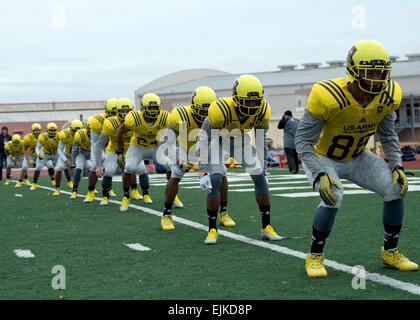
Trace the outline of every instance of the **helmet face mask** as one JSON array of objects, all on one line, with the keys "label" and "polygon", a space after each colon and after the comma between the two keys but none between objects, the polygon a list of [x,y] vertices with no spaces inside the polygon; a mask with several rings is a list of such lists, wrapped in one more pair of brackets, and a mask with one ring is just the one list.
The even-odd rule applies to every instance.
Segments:
[{"label": "helmet face mask", "polygon": [[122,120],[124,120],[127,114],[133,110],[135,109],[131,100],[127,98],[121,98],[120,100],[119,98],[117,105],[116,104],[116,109],[118,117]]},{"label": "helmet face mask", "polygon": [[150,93],[144,95],[141,101],[141,110],[144,114],[147,117],[151,119],[157,119],[161,111],[162,106],[161,105],[161,100],[156,94]]},{"label": "helmet face mask", "polygon": [[105,106],[105,112],[107,116],[107,117],[112,116],[118,115],[117,114],[117,110],[116,106],[118,101],[118,99],[112,98],[110,99],[108,99]]},{"label": "helmet face mask", "polygon": [[15,146],[19,145],[20,141],[21,143],[21,138],[19,134],[13,134],[12,139],[12,141]]},{"label": "helmet face mask", "polygon": [[79,130],[83,128],[83,123],[79,120],[74,120],[71,122],[71,126],[70,126],[73,133],[73,134],[76,133],[77,130]]},{"label": "helmet face mask", "polygon": [[36,137],[38,137],[40,135],[42,128],[40,124],[38,123],[34,123],[31,128],[32,134]]},{"label": "helmet face mask", "polygon": [[250,116],[254,115],[258,113],[261,107],[264,96],[264,91],[260,82],[257,78],[251,75],[243,75],[235,80],[233,87],[233,92],[232,96],[238,110],[242,115],[246,116]]},{"label": "helmet face mask", "polygon": [[373,95],[379,94],[388,88],[388,84],[391,78],[391,73],[392,67],[386,50],[379,42],[371,40],[362,40],[355,44],[349,52],[347,59],[347,73],[349,80],[353,83],[357,84],[360,89],[364,92]]},{"label": "helmet face mask", "polygon": [[47,128],[47,133],[50,138],[56,137],[55,136],[57,132],[57,125],[54,123],[48,123]]},{"label": "helmet face mask", "polygon": [[192,94],[192,98],[191,107],[193,116],[197,121],[202,123],[208,115],[208,110],[211,103],[217,99],[215,92],[211,88],[204,86],[196,88]]}]

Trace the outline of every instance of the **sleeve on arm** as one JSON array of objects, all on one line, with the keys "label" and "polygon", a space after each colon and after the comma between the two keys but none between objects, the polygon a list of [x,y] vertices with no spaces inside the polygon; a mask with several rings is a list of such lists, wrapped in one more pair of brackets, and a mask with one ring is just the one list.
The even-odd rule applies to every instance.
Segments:
[{"label": "sleeve on arm", "polygon": [[300,154],[302,159],[307,167],[315,178],[319,173],[324,171],[319,161],[317,156],[314,151],[314,146],[317,142],[321,133],[323,126],[324,121],[320,120],[312,115],[306,108],[303,116],[296,131],[295,140],[296,151]]},{"label": "sleeve on arm", "polygon": [[392,167],[397,165],[402,166],[402,162],[401,158],[402,154],[399,142],[398,136],[395,130],[395,121],[397,117],[395,111],[385,116],[381,122],[379,123],[377,131],[380,142],[381,140],[382,147],[384,151],[385,157],[390,163]]}]

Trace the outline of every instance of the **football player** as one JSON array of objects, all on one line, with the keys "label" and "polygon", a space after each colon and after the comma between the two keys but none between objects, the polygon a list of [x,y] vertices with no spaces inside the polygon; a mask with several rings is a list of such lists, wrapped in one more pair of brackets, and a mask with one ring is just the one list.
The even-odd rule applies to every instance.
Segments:
[{"label": "football player", "polygon": [[[195,131],[199,131],[204,120],[207,116],[210,104],[217,99],[215,92],[210,88],[206,86],[200,86],[193,91],[191,105],[185,106],[180,106],[172,110],[170,118],[171,120],[163,139],[173,150],[167,152],[178,156],[174,159],[169,159],[169,169],[168,173],[169,178],[165,190],[165,205],[161,221],[162,230],[171,230],[175,229],[171,213],[173,203],[177,207],[184,207],[178,198],[178,185],[185,173],[192,169],[196,161],[195,152],[196,139],[187,139],[193,136]],[[227,193],[228,185],[226,177],[223,177],[220,206],[219,219],[222,224],[229,227],[235,226],[235,222],[230,217],[227,212]],[[171,137],[167,136],[170,132]]]},{"label": "football player", "polygon": [[45,165],[48,169],[48,173],[50,177],[52,185],[55,186],[54,171],[54,164],[58,159],[58,149],[59,139],[57,129],[58,131],[57,125],[53,122],[47,123],[46,133],[41,133],[38,138],[38,142],[35,150],[36,150],[37,157],[32,186],[31,186],[30,190],[35,190],[37,187],[37,182],[40,175],[40,172]]},{"label": "football player", "polygon": [[70,198],[74,200],[77,196],[77,190],[80,182],[83,169],[89,170],[91,166],[91,160],[90,162],[91,152],[91,138],[90,140],[91,132],[91,123],[92,118],[88,118],[86,122],[86,128],[82,128],[75,132],[71,155],[72,163],[75,163],[76,170],[74,175],[73,182],[73,190]]},{"label": "football player", "polygon": [[12,140],[8,141],[5,146],[5,151],[7,155],[7,159],[6,178],[5,185],[9,185],[10,184],[11,174],[11,168],[15,166],[18,163],[22,164],[23,162],[23,142],[19,134],[13,134],[12,136]]},{"label": "football player", "polygon": [[55,176],[55,190],[53,196],[60,196],[60,186],[62,175],[63,169],[67,180],[67,184],[69,188],[73,188],[73,184],[71,180],[70,170],[73,166],[72,157],[72,150],[75,133],[79,130],[83,128],[83,123],[79,120],[76,119],[71,122],[70,127],[62,130],[59,134],[58,159]]},{"label": "football player", "polygon": [[[129,190],[134,172],[138,169],[139,165],[145,158],[156,161],[156,152],[160,143],[160,139],[159,135],[166,129],[170,121],[170,115],[168,111],[162,110],[161,100],[155,93],[146,93],[141,100],[141,111],[133,110],[125,117],[125,121],[120,127],[117,134],[117,149],[116,153],[120,159],[123,156],[124,138],[128,131],[133,131],[133,136],[125,156],[125,166],[122,178],[123,184],[124,195],[120,209],[120,211],[127,211],[130,199],[129,194]],[[145,166],[144,169],[137,171],[140,177],[140,183],[143,195],[143,199],[146,204],[153,203],[148,191],[149,187],[148,176]]]},{"label": "football player", "polygon": [[[102,164],[104,155],[103,154],[103,150],[106,145],[100,145],[96,142],[102,134],[102,127],[104,122],[106,118],[111,117],[116,115],[116,104],[118,101],[118,99],[112,98],[106,101],[105,108],[105,113],[98,114],[93,117],[90,122],[91,128],[91,167],[88,174],[88,192],[84,200],[85,203],[90,203],[94,201],[95,189],[96,184],[98,180],[98,176],[96,173],[96,169],[98,165]],[[112,195],[114,194],[111,189],[110,194]],[[96,151],[98,148],[99,152]]]},{"label": "football player", "polygon": [[[356,43],[349,51],[346,62],[347,78],[339,78],[317,82],[313,85],[303,117],[296,134],[295,140],[298,153],[301,154],[304,169],[313,188],[320,193],[321,201],[315,212],[312,228],[312,245],[306,260],[306,272],[309,277],[326,277],[327,272],[324,266],[324,245],[332,229],[335,217],[343,199],[343,186],[340,179],[346,179],[381,196],[384,202],[383,210],[384,244],[381,250],[381,256],[385,265],[402,271],[417,270],[419,266],[405,257],[397,248],[398,241],[404,213],[403,199],[408,187],[401,160],[401,153],[398,137],[394,127],[396,116],[395,110],[399,107],[402,97],[400,85],[391,79],[391,63],[386,49],[379,42],[371,40],[363,40]],[[380,157],[365,148],[370,137],[377,132],[390,166]]]},{"label": "football player", "polygon": [[24,136],[24,157],[21,171],[19,180],[15,187],[19,188],[22,187],[22,183],[25,178],[25,184],[30,185],[30,183],[27,177],[27,173],[29,166],[36,162],[36,151],[35,151],[39,135],[41,134],[42,126],[38,123],[34,123],[31,127],[31,133]]},{"label": "football player", "polygon": [[[246,170],[250,174],[255,186],[255,195],[260,211],[262,219],[261,238],[268,240],[281,240],[270,224],[270,202],[267,177],[266,178],[267,158],[267,147],[266,134],[271,113],[270,105],[264,98],[262,83],[253,75],[242,75],[235,80],[233,87],[233,93],[231,97],[220,98],[212,103],[208,111],[208,116],[203,122],[197,142],[200,172],[200,184],[203,191],[207,192],[207,211],[209,222],[209,231],[204,244],[217,244],[218,235],[216,221],[220,199],[220,194],[226,175],[226,169],[223,158],[233,156]],[[252,145],[249,134],[251,129],[255,129],[257,140],[257,149]],[[251,155],[256,153],[258,157]]]},{"label": "football player", "polygon": [[[102,130],[104,137],[109,141],[105,151],[104,169],[102,166],[98,165],[96,172],[98,176],[102,176],[104,174],[102,181],[102,188],[103,196],[100,205],[108,205],[109,201],[109,192],[112,187],[112,178],[118,171],[120,175],[124,167],[124,157],[129,145],[129,143],[133,135],[131,131],[126,134],[124,138],[124,150],[119,159],[116,154],[117,144],[116,139],[117,133],[127,114],[134,109],[134,107],[131,100],[127,98],[122,98],[118,100],[116,107],[117,111],[117,116],[105,119]],[[131,186],[131,198],[134,200],[140,200],[144,198],[138,192],[135,175],[132,175],[133,180]],[[143,167],[138,169],[144,172],[144,164],[143,160],[139,165]]]}]

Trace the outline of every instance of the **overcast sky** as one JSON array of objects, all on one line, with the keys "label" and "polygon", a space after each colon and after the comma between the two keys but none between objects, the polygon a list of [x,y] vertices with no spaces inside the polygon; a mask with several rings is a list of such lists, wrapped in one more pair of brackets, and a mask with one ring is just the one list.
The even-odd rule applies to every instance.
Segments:
[{"label": "overcast sky", "polygon": [[150,0],[146,1],[124,0],[61,0],[0,0],[0,103],[18,102],[86,100],[100,100],[112,97],[126,97],[134,99],[134,90],[161,76],[186,69],[203,68],[216,69],[233,73],[245,73],[277,70],[277,66],[283,64],[301,64],[307,62],[325,62],[329,60],[344,60],[348,51],[356,41],[367,38],[376,39],[384,44],[390,55],[397,55],[404,59],[405,54],[420,52],[419,22],[420,1],[400,0],[326,1],[234,0]]}]

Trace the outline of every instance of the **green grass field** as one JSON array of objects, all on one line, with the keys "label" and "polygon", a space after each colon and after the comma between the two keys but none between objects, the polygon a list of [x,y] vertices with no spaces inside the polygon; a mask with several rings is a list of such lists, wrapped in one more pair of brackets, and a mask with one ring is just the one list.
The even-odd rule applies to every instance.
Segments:
[{"label": "green grass field", "polygon": [[[304,258],[309,251],[313,213],[319,202],[319,196],[295,197],[297,193],[313,193],[304,175],[289,176],[287,169],[270,169],[271,224],[281,236],[306,236],[306,238],[290,238],[275,242],[261,241],[260,236],[261,222],[250,178],[239,169],[229,170],[229,193],[228,212],[237,224],[234,228],[219,227],[220,235],[217,245],[207,246],[203,244],[207,231],[207,216],[205,208],[205,194],[200,190],[196,173],[190,174],[181,182],[179,195],[184,204],[182,209],[173,209],[175,231],[161,231],[160,217],[163,206],[165,175],[152,174],[150,179],[153,204],[145,205],[142,200],[132,201],[130,209],[124,213],[118,211],[122,193],[121,177],[115,177],[113,187],[118,195],[107,207],[99,207],[99,199],[92,204],[82,203],[87,189],[87,180],[83,179],[79,188],[80,198],[70,200],[70,190],[62,179],[62,196],[52,197],[53,190],[49,178],[41,177],[38,190],[30,191],[28,186],[18,189],[12,184],[8,186],[0,185],[0,283],[0,299],[79,299],[115,299],[194,300],[198,299],[225,300],[269,300],[286,299],[290,300],[337,299],[341,300],[400,299],[418,300],[420,296],[420,272],[405,273],[385,268],[381,262],[380,249],[383,244],[382,201],[379,196],[345,184],[345,190],[360,192],[360,194],[346,194],[336,218],[333,230],[325,247],[328,277],[323,279],[310,279],[305,274]],[[400,236],[399,249],[413,261],[420,262],[420,245],[418,239],[420,224],[419,206],[420,196],[420,170],[412,170],[416,175],[409,178],[410,189],[405,200],[405,215],[403,229]],[[365,289],[353,289],[352,266],[362,265],[366,271]],[[65,289],[54,289],[52,283],[57,275],[51,271],[58,265],[65,267]],[[31,250],[35,258],[21,258],[14,253],[15,248]],[[147,251],[137,251],[126,246],[135,242],[151,249]],[[99,181],[96,189],[101,190]]]}]

